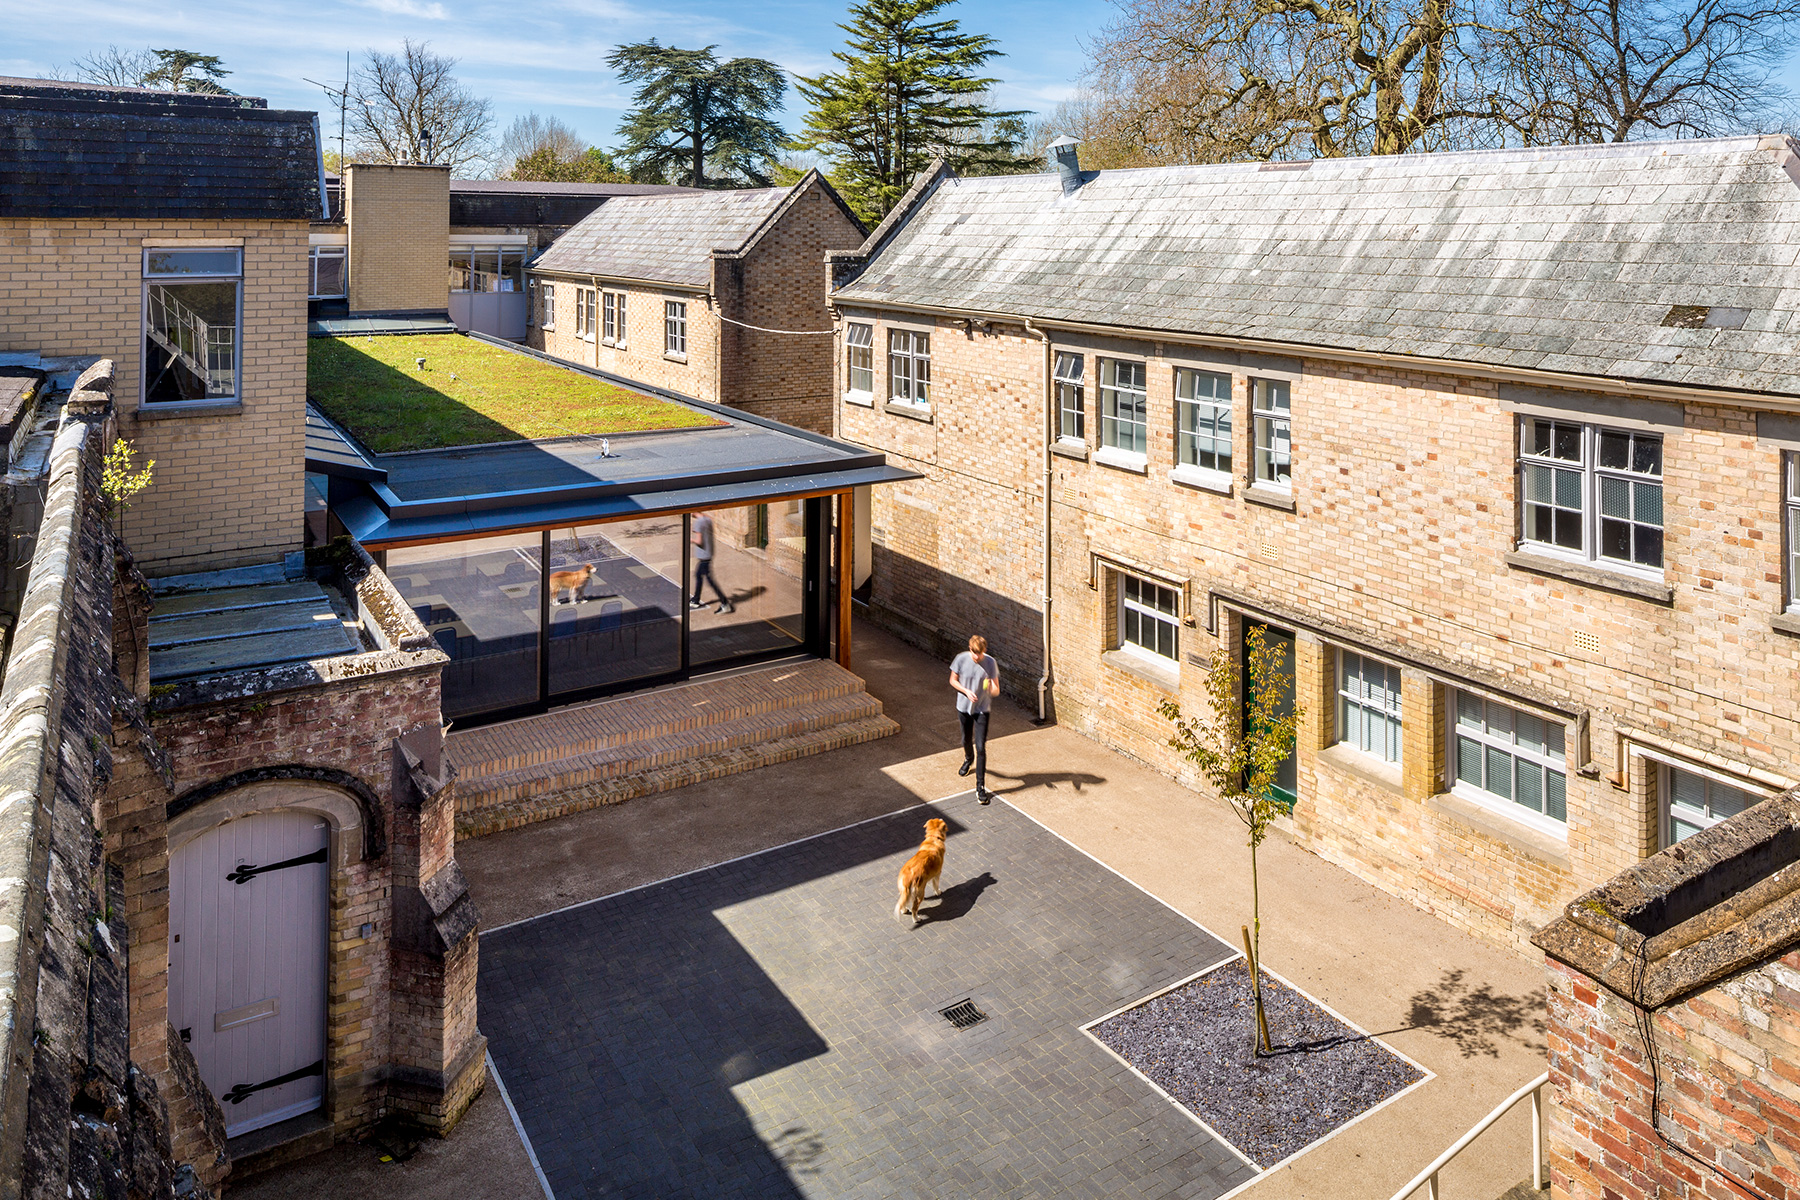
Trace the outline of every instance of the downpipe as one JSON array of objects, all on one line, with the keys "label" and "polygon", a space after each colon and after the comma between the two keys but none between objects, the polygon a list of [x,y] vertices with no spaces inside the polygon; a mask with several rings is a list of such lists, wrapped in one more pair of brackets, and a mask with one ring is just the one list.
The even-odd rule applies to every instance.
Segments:
[{"label": "downpipe", "polygon": [[1040,338],[1044,347],[1041,381],[1045,419],[1042,453],[1043,457],[1042,592],[1042,644],[1043,670],[1037,683],[1038,703],[1037,723],[1041,725],[1049,720],[1051,691],[1053,684],[1052,648],[1053,565],[1052,542],[1052,493],[1054,477],[1054,458],[1051,448],[1055,440],[1055,398],[1052,380],[1053,363],[1051,338],[1047,332],[1036,328],[1027,317],[1023,323],[1026,331]]}]

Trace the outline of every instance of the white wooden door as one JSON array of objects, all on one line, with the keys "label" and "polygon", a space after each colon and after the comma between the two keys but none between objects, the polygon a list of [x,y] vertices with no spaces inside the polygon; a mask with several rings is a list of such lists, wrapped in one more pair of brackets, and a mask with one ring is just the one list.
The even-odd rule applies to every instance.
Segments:
[{"label": "white wooden door", "polygon": [[324,817],[287,809],[240,817],[202,833],[173,852],[171,864],[169,1005],[172,1023],[194,1053],[203,1081],[220,1101],[230,1137],[311,1111],[322,1105],[325,1038],[329,831]]}]

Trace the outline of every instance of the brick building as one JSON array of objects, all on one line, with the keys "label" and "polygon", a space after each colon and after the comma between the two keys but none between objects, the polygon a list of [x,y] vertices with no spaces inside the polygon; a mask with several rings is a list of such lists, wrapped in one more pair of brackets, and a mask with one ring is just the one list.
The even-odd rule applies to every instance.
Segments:
[{"label": "brick building", "polygon": [[1256,624],[1289,652],[1305,721],[1282,787],[1297,796],[1291,830],[1320,855],[1466,929],[1518,947],[1581,889],[1796,781],[1800,391],[1790,352],[1800,159],[1784,137],[1082,173],[1068,145],[1058,174],[970,179],[929,171],[859,251],[831,259],[838,339],[837,432],[920,474],[873,497],[871,615],[947,656],[975,630],[987,634],[1014,693],[1065,723],[1179,777],[1159,701],[1201,709],[1205,662]]},{"label": "brick building", "polygon": [[[350,542],[302,554],[309,223],[320,213],[322,175],[312,114],[268,111],[261,100],[0,80],[0,368],[14,381],[0,405],[7,461],[5,516],[12,545],[39,550],[28,572],[0,572],[0,615],[17,628],[0,684],[15,772],[36,770],[35,804],[9,805],[0,829],[8,888],[0,1023],[11,1042],[1,1086],[0,1192],[97,1195],[96,1160],[132,1175],[131,1189],[160,1197],[185,1173],[202,1188],[390,1117],[444,1132],[486,1079],[474,1008],[475,912],[454,859],[454,791],[443,763],[439,678],[445,658],[378,568]],[[155,463],[152,484],[124,511],[101,491],[100,457],[118,435]],[[72,970],[69,950],[98,938],[107,952]],[[71,1097],[71,1064],[87,1063],[89,1092]],[[47,1141],[19,1143],[24,1128],[44,1129]],[[118,1108],[119,1122],[81,1121]],[[86,917],[112,912],[102,931]]]},{"label": "brick building", "polygon": [[697,190],[664,185],[563,183],[504,180],[457,180],[442,166],[350,163],[342,176],[326,175],[326,209],[309,232],[309,313],[323,327],[339,332],[356,327],[355,317],[412,318],[426,325],[444,324],[516,340],[525,338],[527,315],[524,263],[611,198],[692,193]]},{"label": "brick building", "polygon": [[705,192],[695,195],[610,200],[540,255],[530,267],[536,310],[528,344],[559,358],[701,400],[722,403],[813,431],[830,433],[832,400],[829,318],[818,272],[825,252],[850,249],[862,242],[862,226],[819,173],[810,172],[792,187]]}]

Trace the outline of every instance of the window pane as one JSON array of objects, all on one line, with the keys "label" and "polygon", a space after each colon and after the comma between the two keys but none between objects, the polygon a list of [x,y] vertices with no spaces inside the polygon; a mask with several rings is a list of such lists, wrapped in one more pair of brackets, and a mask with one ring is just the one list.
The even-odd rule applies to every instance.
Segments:
[{"label": "window pane", "polygon": [[1544,769],[1539,765],[1519,760],[1516,764],[1516,789],[1514,798],[1517,803],[1535,811],[1542,812],[1544,804]]},{"label": "window pane", "polygon": [[678,515],[551,531],[550,585],[551,599],[548,651],[551,695],[565,694],[679,671],[682,612],[682,524]]},{"label": "window pane", "polygon": [[1606,468],[1627,469],[1631,460],[1630,449],[1631,437],[1627,434],[1610,431],[1602,431],[1599,438],[1599,465]]},{"label": "window pane", "polygon": [[1521,713],[1516,716],[1516,740],[1518,745],[1535,753],[1542,754],[1544,750],[1544,730],[1545,722],[1540,718],[1527,714]]},{"label": "window pane", "polygon": [[146,401],[171,402],[229,398],[236,395],[237,317],[238,282],[151,284],[147,290],[145,346],[147,370]]},{"label": "window pane", "polygon": [[1601,522],[1600,554],[1605,557],[1631,562],[1631,527],[1625,522],[1606,520]]},{"label": "window pane", "polygon": [[1566,821],[1566,777],[1560,772],[1551,771],[1546,773],[1544,814],[1559,821]]},{"label": "window pane", "polygon": [[1457,780],[1479,788],[1483,786],[1482,766],[1483,762],[1483,751],[1481,745],[1472,738],[1463,736],[1457,738]]},{"label": "window pane", "polygon": [[1559,723],[1553,721],[1545,723],[1545,749],[1546,757],[1556,761],[1562,761],[1564,754],[1564,727]]},{"label": "window pane", "polygon": [[1550,467],[1529,464],[1526,468],[1526,495],[1529,502],[1541,504],[1548,504],[1553,502],[1552,487],[1554,472]]},{"label": "window pane", "polygon": [[1631,515],[1630,495],[1631,485],[1625,480],[1612,477],[1601,477],[1600,482],[1600,511],[1605,516],[1629,519]]},{"label": "window pane", "polygon": [[1631,486],[1634,519],[1640,523],[1660,526],[1663,521],[1663,490],[1662,485],[1633,482]]},{"label": "window pane", "polygon": [[1581,550],[1583,545],[1581,514],[1558,510],[1555,514],[1554,544],[1573,550]]},{"label": "window pane", "polygon": [[805,500],[787,500],[694,514],[690,527],[689,656],[691,664],[713,663],[746,655],[800,648],[804,640],[804,568],[806,547]]},{"label": "window pane", "polygon": [[847,343],[852,346],[863,347],[872,347],[873,326],[858,324],[849,324],[847,328]]},{"label": "window pane", "polygon": [[1484,727],[1483,714],[1483,702],[1481,698],[1465,692],[1457,692],[1457,723],[1462,726],[1480,729]]},{"label": "window pane", "polygon": [[1582,477],[1579,472],[1558,470],[1554,471],[1555,503],[1560,507],[1579,510],[1583,507],[1582,498]]},{"label": "window pane", "polygon": [[487,293],[497,292],[499,288],[500,268],[498,249],[476,249],[471,251],[472,273],[471,291]]},{"label": "window pane", "polygon": [[1367,749],[1362,707],[1345,698],[1340,705],[1343,723],[1342,741],[1363,750]]},{"label": "window pane", "polygon": [[145,274],[149,276],[212,275],[240,275],[241,250],[220,248],[216,249],[148,250],[145,259]]},{"label": "window pane", "polygon": [[1486,750],[1486,775],[1485,790],[1507,799],[1512,799],[1511,774],[1512,756],[1504,751],[1489,746]]},{"label": "window pane", "polygon": [[1722,784],[1710,782],[1708,809],[1713,817],[1722,819],[1736,815],[1756,803],[1756,798],[1741,790]]},{"label": "window pane", "polygon": [[1514,710],[1497,702],[1489,701],[1486,706],[1487,732],[1502,742],[1510,742],[1512,737]]},{"label": "window pane", "polygon": [[1662,471],[1661,450],[1661,439],[1639,435],[1634,437],[1632,469],[1643,474],[1660,475]]},{"label": "window pane", "polygon": [[1581,427],[1577,425],[1556,424],[1554,428],[1553,444],[1550,452],[1552,457],[1573,462],[1582,462],[1581,443]]},{"label": "window pane", "polygon": [[468,716],[536,702],[539,698],[538,657],[542,576],[540,566],[541,534],[531,533],[388,551],[388,574],[450,661],[442,670],[442,704],[445,717]]},{"label": "window pane", "polygon": [[1658,567],[1663,566],[1663,532],[1659,529],[1642,526],[1636,526],[1634,534],[1634,550],[1633,561],[1643,566]]}]

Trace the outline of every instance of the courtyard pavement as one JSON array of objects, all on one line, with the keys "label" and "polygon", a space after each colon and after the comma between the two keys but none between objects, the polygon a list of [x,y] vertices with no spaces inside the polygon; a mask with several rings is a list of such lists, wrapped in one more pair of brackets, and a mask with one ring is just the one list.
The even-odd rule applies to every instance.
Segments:
[{"label": "courtyard pavement", "polygon": [[[1035,1195],[1159,1195],[1169,1164],[1191,1150],[1189,1185],[1216,1195],[1217,1169],[1200,1142],[1131,1145],[1132,1129],[1204,1136],[1166,1102],[1160,1116],[1125,1092],[1104,1127],[1062,1146],[1031,1131],[1061,1121],[1031,1073],[1057,1070],[1037,1052],[1067,1057],[1064,1071],[1090,1073],[1082,1049],[1053,1023],[1079,1024],[1151,989],[1080,965],[1058,988],[1005,984],[992,1039],[1017,1036],[1032,1053],[1002,1054],[945,1032],[930,1050],[931,1005],[954,990],[941,951],[986,942],[1028,982],[1034,937],[1113,938],[1094,905],[1072,905],[1059,925],[1043,897],[1058,879],[1027,864],[1038,848],[1056,864],[1073,852],[1019,817],[1027,815],[1113,871],[1063,872],[1139,908],[1129,923],[1198,948],[1206,937],[1122,882],[1127,879],[1227,939],[1248,916],[1248,866],[1241,829],[1228,811],[1064,728],[1035,728],[1021,709],[997,704],[989,762],[1002,803],[979,809],[961,797],[939,805],[954,822],[946,881],[981,886],[952,892],[953,919],[909,930],[892,918],[892,873],[916,839],[924,810],[742,863],[731,861],[965,790],[945,666],[869,627],[858,626],[855,668],[903,728],[895,737],[460,844],[457,851],[484,917],[481,1022],[530,1130],[545,1095],[529,1064],[568,1058],[579,1037],[616,1039],[659,1018],[698,1034],[666,1068],[689,1073],[709,1136],[642,1148],[642,1161],[741,1161],[740,1188],[787,1184],[788,1192],[715,1189],[718,1194],[855,1195],[856,1172],[827,1158],[864,1142],[872,1121],[904,1111],[880,1095],[902,1073],[958,1080],[952,1090],[914,1112],[909,1130],[953,1143],[921,1151],[947,1156],[942,1178],[893,1157],[914,1195],[952,1197],[1002,1190],[1061,1153],[1113,1159],[1112,1173],[1072,1169]],[[1475,940],[1274,836],[1261,851],[1266,966],[1432,1071],[1436,1077],[1251,1185],[1245,1197],[1370,1197],[1382,1200],[1515,1088],[1543,1070],[1541,962]],[[447,1195],[512,1199],[543,1195],[530,1158],[493,1086],[447,1141],[426,1143],[404,1164],[381,1164],[375,1148],[351,1144],[232,1188],[233,1196],[406,1200]],[[1528,1172],[1528,1119],[1518,1108],[1443,1173],[1444,1195],[1494,1198]],[[566,1134],[532,1139],[547,1170],[563,1171],[555,1145],[618,1141],[625,1125],[670,1131],[656,1096],[645,1092],[635,1112],[567,1104]],[[614,957],[676,973],[689,988],[638,993],[655,1007],[597,1009],[570,987]],[[532,928],[560,929],[588,948],[559,969],[513,949]],[[772,1023],[736,1067],[719,1051],[754,1018]],[[540,1079],[596,1097],[612,1084],[538,1067]],[[968,963],[968,991],[1014,977]],[[581,913],[645,914],[596,933]],[[1006,1093],[1008,1121],[963,1119]],[[789,1089],[803,1079],[830,1101],[801,1109]],[[586,1015],[558,1031],[545,1024],[551,1005]],[[501,1018],[536,988],[545,1012]],[[497,927],[605,897],[613,898],[512,929]],[[858,1110],[845,1080],[869,1075]],[[730,861],[724,871],[671,880],[682,873]]]}]

